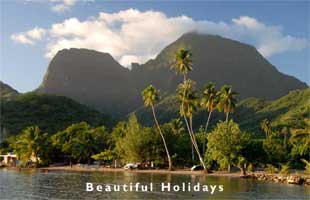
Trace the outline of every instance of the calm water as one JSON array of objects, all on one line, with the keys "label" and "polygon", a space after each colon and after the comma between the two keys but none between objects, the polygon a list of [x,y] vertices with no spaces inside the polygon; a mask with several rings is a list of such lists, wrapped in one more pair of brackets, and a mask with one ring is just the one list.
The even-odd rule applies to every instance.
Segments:
[{"label": "calm water", "polygon": [[[33,170],[18,172],[11,170],[2,169],[0,172],[0,199],[309,199],[310,191],[308,187],[292,185],[269,183],[264,183],[246,179],[223,177],[209,177],[194,175],[176,175],[121,172],[78,172],[56,171],[45,173]],[[95,184],[120,184],[140,182],[142,184],[154,183],[155,187],[153,192],[86,192],[86,182],[91,182]],[[180,184],[183,182],[194,184],[198,182],[207,185],[224,185],[224,191],[220,192],[216,191],[212,196],[209,192],[161,192],[161,182],[169,182],[172,184]]]}]

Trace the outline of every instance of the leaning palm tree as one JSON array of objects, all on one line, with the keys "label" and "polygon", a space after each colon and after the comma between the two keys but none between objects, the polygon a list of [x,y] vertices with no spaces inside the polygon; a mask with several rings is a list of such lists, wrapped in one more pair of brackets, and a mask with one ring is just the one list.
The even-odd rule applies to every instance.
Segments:
[{"label": "leaning palm tree", "polygon": [[[171,64],[171,69],[174,69],[177,74],[183,74],[183,86],[186,86],[187,77],[186,76],[188,72],[192,71],[192,56],[190,51],[186,49],[179,49],[175,54],[174,60],[172,66]],[[182,99],[181,106],[181,110],[183,110],[184,99]],[[186,88],[183,88],[183,97],[185,97]]]},{"label": "leaning palm tree", "polygon": [[187,81],[187,77],[186,76],[188,72],[192,71],[192,55],[190,51],[186,49],[179,49],[175,54],[173,63],[171,66],[172,70],[173,68],[177,74],[183,74],[183,84],[180,84],[178,89],[179,91],[179,96],[181,96],[181,101],[180,114],[183,115],[190,137],[192,144],[194,147],[198,155],[200,161],[204,168],[205,169],[206,169],[205,165],[200,154],[198,146],[196,142],[195,137],[192,130],[192,122],[188,122],[186,113],[188,114],[193,112],[193,109],[190,113],[189,111],[194,107],[188,107],[186,112],[186,109],[184,105],[185,103],[186,98],[190,95],[186,94],[189,90],[190,92],[191,86],[190,81]]},{"label": "leaning palm tree", "polygon": [[179,85],[177,90],[178,92],[178,97],[182,102],[180,109],[180,115],[183,117],[187,127],[192,144],[195,149],[198,156],[200,162],[202,166],[206,169],[206,167],[199,150],[195,136],[193,130],[193,124],[192,120],[193,114],[197,109],[198,105],[198,97],[195,91],[193,91],[193,81],[187,79],[184,83],[180,84]]},{"label": "leaning palm tree", "polygon": [[144,105],[147,107],[151,107],[155,123],[163,141],[164,145],[167,155],[168,160],[169,170],[172,170],[172,162],[167,145],[162,131],[156,116],[154,105],[155,102],[159,100],[159,92],[156,88],[151,85],[150,85],[144,89],[142,93],[142,96],[144,101]]},{"label": "leaning palm tree", "polygon": [[233,111],[236,106],[236,101],[237,103],[236,97],[237,93],[232,90],[232,86],[228,85],[223,85],[221,89],[219,95],[219,99],[218,108],[221,112],[223,110],[226,115],[226,123],[228,123],[229,113],[233,112]]},{"label": "leaning palm tree", "polygon": [[209,82],[203,92],[203,95],[200,104],[201,107],[205,109],[209,112],[208,118],[206,123],[204,131],[203,144],[203,156],[205,152],[206,140],[206,134],[209,123],[211,116],[212,113],[216,107],[218,103],[218,93],[216,89],[215,83],[211,82]]},{"label": "leaning palm tree", "polygon": [[260,124],[261,128],[264,132],[266,135],[266,139],[272,132],[270,122],[268,119],[263,119]]}]

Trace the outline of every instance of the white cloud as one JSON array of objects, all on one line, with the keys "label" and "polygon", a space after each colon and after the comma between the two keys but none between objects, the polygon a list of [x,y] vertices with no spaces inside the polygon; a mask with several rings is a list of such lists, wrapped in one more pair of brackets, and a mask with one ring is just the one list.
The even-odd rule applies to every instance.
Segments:
[{"label": "white cloud", "polygon": [[11,34],[11,39],[17,42],[24,44],[28,44],[33,45],[35,44],[35,40],[41,40],[44,35],[46,34],[46,30],[41,28],[36,27],[26,32],[17,33],[12,35]]},{"label": "white cloud", "polygon": [[[54,24],[44,32],[48,31],[48,41],[46,57],[51,58],[60,50],[64,48],[87,48],[109,53],[124,66],[129,66],[131,62],[137,62],[142,63],[155,56],[159,51],[182,35],[187,32],[194,31],[201,33],[217,34],[229,38],[252,44],[265,56],[270,56],[288,51],[300,50],[309,47],[309,40],[305,38],[298,38],[285,34],[280,26],[275,26],[267,25],[254,18],[244,16],[234,19],[230,22],[217,22],[206,20],[200,20],[198,21],[186,16],[168,17],[164,13],[150,10],[144,12],[134,9],[129,9],[113,13],[109,13],[101,12],[98,17],[93,17],[83,21],[73,18],[68,19],[60,23]],[[23,40],[23,43],[30,44],[39,38],[30,37],[29,30],[25,35],[32,41]],[[61,0],[53,0],[58,2]]]},{"label": "white cloud", "polygon": [[66,4],[57,4],[53,6],[52,5],[51,9],[53,12],[62,13],[66,11],[67,9],[68,11],[70,7],[65,5]]},{"label": "white cloud", "polygon": [[78,1],[83,2],[94,2],[94,0],[49,0],[51,3],[52,4],[51,9],[53,12],[62,13],[66,11],[70,10],[70,8],[74,6]]},{"label": "white cloud", "polygon": [[41,28],[35,27],[35,28],[26,32],[26,35],[30,38],[35,40],[39,40],[42,39],[43,35],[44,36],[46,32],[46,30]]},{"label": "white cloud", "polygon": [[76,0],[50,0],[50,2],[52,2],[53,6],[52,4],[51,10],[55,12],[61,13],[66,11],[68,10],[76,4]]},{"label": "white cloud", "polygon": [[22,33],[18,33],[16,34],[11,35],[11,39],[19,43],[25,44],[29,44],[32,45],[35,43],[23,34]]}]

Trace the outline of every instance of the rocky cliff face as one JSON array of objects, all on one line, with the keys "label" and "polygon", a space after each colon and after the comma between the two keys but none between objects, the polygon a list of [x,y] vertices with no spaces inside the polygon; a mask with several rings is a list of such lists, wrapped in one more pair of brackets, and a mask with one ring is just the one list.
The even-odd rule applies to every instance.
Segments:
[{"label": "rocky cliff face", "polygon": [[202,87],[207,81],[214,81],[220,86],[224,84],[231,84],[235,90],[239,92],[241,98],[250,97],[258,97],[270,100],[278,98],[285,95],[291,90],[307,88],[306,84],[301,82],[295,78],[281,73],[265,59],[260,55],[254,47],[235,41],[212,35],[204,35],[193,33],[189,33],[184,35],[164,49],[158,55],[154,60],[151,60],[142,65],[134,64],[131,71],[123,67],[112,58],[109,54],[83,49],[78,49],[62,50],[52,59],[45,77],[41,85],[37,91],[43,93],[55,94],[67,96],[93,107],[101,111],[121,116],[130,112],[142,105],[140,94],[143,88],[152,83],[164,93],[170,94],[175,91],[176,85],[181,81],[181,77],[169,69],[174,53],[177,49],[182,47],[191,49],[193,56],[193,70],[190,74],[189,77],[197,82],[197,86]]},{"label": "rocky cliff face", "polygon": [[67,96],[76,100],[84,104],[88,105],[106,113],[112,113],[119,115],[129,112],[133,102],[135,102],[135,90],[133,82],[130,76],[130,71],[119,64],[114,60],[110,54],[84,49],[72,49],[59,51],[56,56],[52,60],[42,83],[37,91],[41,93],[54,94]]}]

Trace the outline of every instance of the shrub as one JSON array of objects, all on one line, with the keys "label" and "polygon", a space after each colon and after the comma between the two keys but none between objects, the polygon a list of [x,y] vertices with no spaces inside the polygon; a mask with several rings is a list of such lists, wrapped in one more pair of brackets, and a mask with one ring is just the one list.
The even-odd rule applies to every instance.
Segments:
[{"label": "shrub", "polygon": [[278,169],[274,166],[270,164],[267,164],[267,168],[266,166],[265,171],[267,171],[269,173],[277,173],[278,171]]},{"label": "shrub", "polygon": [[289,175],[290,173],[290,167],[288,163],[286,164],[281,164],[281,167],[280,174],[285,175]]},{"label": "shrub", "polygon": [[254,167],[252,163],[250,163],[247,167],[247,171],[250,172],[254,172]]},{"label": "shrub", "polygon": [[310,175],[310,162],[306,161],[308,160],[302,159],[301,160],[304,164],[305,162],[305,174]]}]

